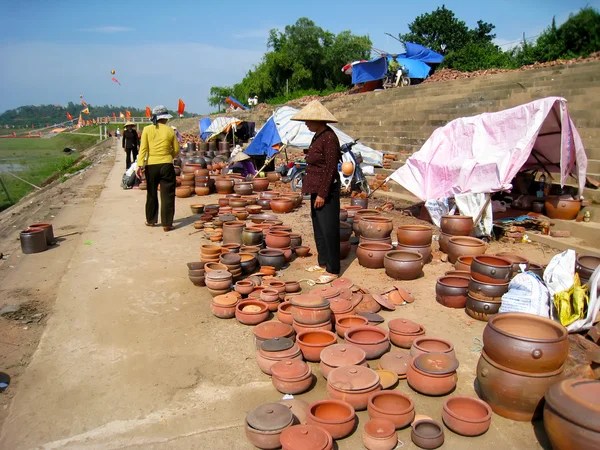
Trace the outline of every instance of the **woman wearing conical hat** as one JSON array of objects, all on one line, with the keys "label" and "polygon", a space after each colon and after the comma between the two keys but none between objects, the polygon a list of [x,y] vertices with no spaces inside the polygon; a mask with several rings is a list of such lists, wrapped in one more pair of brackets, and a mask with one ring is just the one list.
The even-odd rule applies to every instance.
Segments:
[{"label": "woman wearing conical hat", "polygon": [[339,223],[340,201],[340,181],[337,166],[341,157],[339,140],[334,132],[327,124],[337,122],[336,118],[318,101],[314,100],[293,116],[291,120],[304,121],[309,130],[315,133],[305,158],[307,163],[306,174],[302,182],[302,193],[311,195],[311,215],[319,265],[308,269],[312,271],[325,271],[316,282],[320,284],[328,283],[339,276],[340,270],[340,242]]}]

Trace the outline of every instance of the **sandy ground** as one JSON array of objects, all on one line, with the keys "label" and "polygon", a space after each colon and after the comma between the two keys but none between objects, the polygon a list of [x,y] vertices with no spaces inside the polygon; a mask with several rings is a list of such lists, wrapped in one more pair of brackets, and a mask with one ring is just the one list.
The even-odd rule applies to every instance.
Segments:
[{"label": "sandy ground", "polygon": [[[256,364],[252,329],[234,320],[217,320],[209,310],[210,293],[189,283],[185,262],[199,260],[199,246],[206,241],[201,233],[192,234],[190,203],[214,203],[218,197],[177,199],[176,229],[169,233],[144,226],[144,191],[120,189],[124,155],[118,150],[113,168],[109,158],[93,167],[75,190],[75,198],[64,204],[52,220],[58,235],[65,229],[78,229],[82,234],[68,237],[52,250],[38,255],[22,255],[15,250],[0,268],[4,297],[44,299],[44,318],[38,323],[13,322],[12,344],[18,346],[22,364],[4,368],[14,380],[2,399],[14,395],[0,434],[0,449],[125,448],[208,448],[213,449],[252,448],[244,436],[243,421],[247,412],[260,404],[282,398]],[[475,395],[473,385],[479,352],[475,340],[480,338],[485,324],[469,318],[464,311],[445,308],[435,302],[435,279],[451,268],[451,264],[435,261],[425,267],[425,277],[403,284],[415,294],[416,302],[382,314],[388,320],[402,316],[424,324],[428,334],[453,341],[460,364],[456,394]],[[531,449],[546,446],[541,424],[512,422],[494,414],[489,433],[477,438],[463,438],[446,429],[444,449]],[[393,282],[382,270],[367,270],[359,266],[354,249],[343,265],[344,275],[366,289],[379,293]],[[440,421],[443,399],[418,395],[402,380],[396,389],[411,394],[418,412]],[[554,253],[533,244],[502,245],[493,243],[489,252],[509,249],[526,255],[533,261],[546,264]],[[303,235],[307,244],[313,246],[308,204],[281,219]],[[284,281],[310,277],[304,268],[316,262],[315,257],[294,260],[280,275]],[[319,376],[315,388],[299,397],[309,402],[327,397],[324,379]],[[25,349],[20,348],[21,335],[33,329],[43,333],[36,351],[35,340]],[[338,443],[340,449],[361,448],[360,430]],[[417,448],[410,442],[410,428],[398,432],[404,448]],[[391,213],[395,223],[416,222],[414,218]],[[361,424],[368,419],[367,411],[357,413]],[[313,371],[318,374],[318,364],[312,364]]]}]

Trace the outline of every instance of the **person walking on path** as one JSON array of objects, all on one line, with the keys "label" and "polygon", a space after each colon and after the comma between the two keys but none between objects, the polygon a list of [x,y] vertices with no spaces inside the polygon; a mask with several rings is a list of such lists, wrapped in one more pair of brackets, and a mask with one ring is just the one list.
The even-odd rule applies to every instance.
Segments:
[{"label": "person walking on path", "polygon": [[316,281],[317,285],[331,282],[340,275],[340,238],[339,223],[340,201],[340,185],[339,174],[337,169],[341,154],[339,141],[335,133],[327,124],[338,121],[319,101],[314,100],[293,116],[290,120],[304,121],[309,130],[315,133],[305,158],[307,163],[306,172],[302,185],[302,193],[311,195],[311,214],[315,242],[318,254],[318,265],[308,269],[312,271],[322,271],[324,266],[326,270]]},{"label": "person walking on path", "polygon": [[146,126],[142,133],[140,149],[137,162],[137,175],[140,179],[143,170],[145,174],[147,183],[147,196],[145,209],[147,226],[153,226],[157,223],[159,206],[157,190],[160,184],[161,202],[160,208],[161,216],[161,223],[165,232],[173,229],[175,206],[176,175],[172,160],[178,155],[180,148],[179,143],[172,128],[166,125],[167,121],[172,117],[165,106],[159,105],[153,109],[151,118],[153,125]]},{"label": "person walking on path", "polygon": [[125,129],[123,134],[122,143],[122,147],[124,152],[126,152],[126,171],[131,166],[132,162],[137,160],[138,152],[140,141],[137,132],[134,128],[136,123],[130,122],[125,123]]}]

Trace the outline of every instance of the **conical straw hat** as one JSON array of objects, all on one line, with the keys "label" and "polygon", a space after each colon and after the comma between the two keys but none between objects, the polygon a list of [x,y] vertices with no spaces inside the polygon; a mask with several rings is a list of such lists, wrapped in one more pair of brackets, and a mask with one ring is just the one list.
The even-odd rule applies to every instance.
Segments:
[{"label": "conical straw hat", "polygon": [[291,120],[300,121],[310,121],[333,122],[339,122],[318,100],[313,100],[291,118]]}]

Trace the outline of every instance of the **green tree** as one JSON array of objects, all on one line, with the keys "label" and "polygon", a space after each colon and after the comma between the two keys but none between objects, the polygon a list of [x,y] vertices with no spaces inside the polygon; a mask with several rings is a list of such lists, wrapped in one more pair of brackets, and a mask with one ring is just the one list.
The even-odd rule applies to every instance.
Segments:
[{"label": "green tree", "polygon": [[225,102],[225,100],[228,96],[233,95],[233,87],[223,87],[215,86],[210,88],[210,95],[208,99],[209,106],[218,107],[220,112],[220,108]]}]

